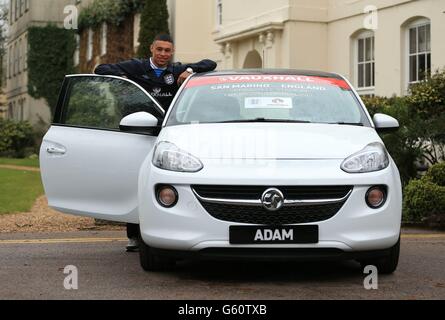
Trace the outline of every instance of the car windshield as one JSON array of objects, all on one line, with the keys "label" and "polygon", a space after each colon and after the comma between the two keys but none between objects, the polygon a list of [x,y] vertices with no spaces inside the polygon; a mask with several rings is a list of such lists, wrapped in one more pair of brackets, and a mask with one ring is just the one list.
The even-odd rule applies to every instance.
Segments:
[{"label": "car windshield", "polygon": [[268,122],[313,123],[322,123],[365,126],[371,126],[366,116],[352,90],[346,81],[337,78],[291,75],[230,75],[228,76],[206,76],[192,78],[189,82],[174,106],[167,122],[167,126],[197,123],[217,123]]}]

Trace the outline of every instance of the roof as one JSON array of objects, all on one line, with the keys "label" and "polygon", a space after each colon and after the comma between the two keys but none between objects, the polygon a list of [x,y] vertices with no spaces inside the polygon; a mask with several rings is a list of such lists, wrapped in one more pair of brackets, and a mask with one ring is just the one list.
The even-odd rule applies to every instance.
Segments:
[{"label": "roof", "polygon": [[306,70],[288,69],[241,69],[239,70],[233,70],[215,71],[197,74],[195,75],[196,77],[213,76],[218,76],[241,75],[290,75],[309,76],[330,78],[343,80],[342,76],[334,73],[330,73],[321,71]]}]

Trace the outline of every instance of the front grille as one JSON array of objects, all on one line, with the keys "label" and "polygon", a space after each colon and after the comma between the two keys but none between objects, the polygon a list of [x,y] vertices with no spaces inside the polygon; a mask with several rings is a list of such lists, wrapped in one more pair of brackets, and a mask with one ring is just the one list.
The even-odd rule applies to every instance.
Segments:
[{"label": "front grille", "polygon": [[[208,213],[216,219],[229,222],[266,225],[280,225],[310,223],[325,221],[335,216],[344,205],[347,199],[339,202],[326,204],[291,206],[284,206],[280,210],[273,212],[267,210],[260,205],[229,204],[225,203],[214,203],[201,198],[231,200],[257,200],[261,199],[262,193],[271,187],[261,186],[201,186],[192,186],[201,204]],[[346,197],[350,193],[353,188],[352,186],[316,186],[314,187],[288,186],[277,187],[282,192],[286,200],[314,200],[341,199]]]},{"label": "front grille", "polygon": [[[204,185],[191,186],[200,196],[207,198],[230,199],[242,199],[255,200],[260,199],[264,191],[270,188],[270,186],[226,186]],[[285,198],[290,200],[311,199],[311,200],[318,199],[325,199],[342,198],[347,195],[352,188],[351,186],[280,186],[282,187],[275,187],[284,193]]]}]

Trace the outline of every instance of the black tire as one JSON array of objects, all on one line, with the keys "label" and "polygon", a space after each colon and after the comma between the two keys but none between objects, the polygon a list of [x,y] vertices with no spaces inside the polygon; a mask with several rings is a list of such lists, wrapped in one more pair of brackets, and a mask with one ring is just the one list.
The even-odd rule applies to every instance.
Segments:
[{"label": "black tire", "polygon": [[362,268],[364,268],[369,265],[376,266],[380,274],[393,274],[396,270],[398,266],[399,259],[400,253],[400,238],[396,245],[391,248],[388,255],[386,257],[373,260],[374,259],[368,260],[364,260],[360,261]]},{"label": "black tire", "polygon": [[168,270],[173,268],[175,264],[174,260],[170,259],[154,254],[152,249],[145,243],[141,236],[139,236],[139,254],[141,267],[148,272],[159,272]]}]

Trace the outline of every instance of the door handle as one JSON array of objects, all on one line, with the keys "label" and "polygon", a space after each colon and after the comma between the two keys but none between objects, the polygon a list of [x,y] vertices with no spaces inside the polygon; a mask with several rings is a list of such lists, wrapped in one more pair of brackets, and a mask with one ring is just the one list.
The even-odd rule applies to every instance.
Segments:
[{"label": "door handle", "polygon": [[48,152],[46,153],[52,154],[56,154],[63,155],[67,152],[66,151],[64,148],[52,147],[47,147],[46,151]]}]

